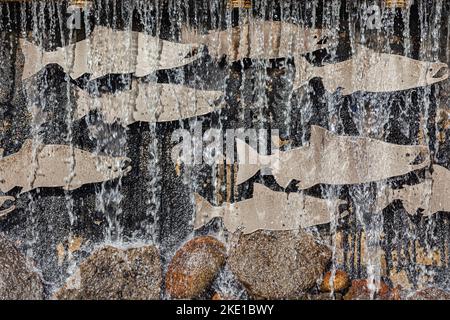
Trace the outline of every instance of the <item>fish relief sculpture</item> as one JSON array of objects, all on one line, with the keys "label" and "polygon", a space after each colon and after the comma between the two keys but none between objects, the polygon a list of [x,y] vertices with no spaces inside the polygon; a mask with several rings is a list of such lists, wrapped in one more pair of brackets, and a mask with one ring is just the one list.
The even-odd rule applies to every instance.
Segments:
[{"label": "fish relief sculpture", "polygon": [[199,90],[185,86],[176,84],[146,83],[133,81],[131,90],[121,91],[114,94],[104,94],[99,97],[90,96],[88,92],[78,89],[77,92],[75,118],[80,119],[89,114],[89,110],[97,110],[103,116],[103,120],[107,123],[113,123],[117,121],[125,125],[128,125],[138,121],[147,122],[159,122],[174,121],[202,115],[209,113],[218,109],[223,96],[222,91],[215,91]]},{"label": "fish relief sculpture", "polygon": [[[338,206],[347,202],[338,199],[334,200],[329,200],[317,198],[305,195],[301,193],[293,193],[287,194],[283,192],[276,192],[260,184],[254,184],[254,189],[253,198],[238,202],[217,207],[211,205],[206,199],[195,193],[196,210],[194,228],[197,229],[208,223],[211,219],[218,217],[222,218],[225,226],[228,231],[233,233],[239,230],[246,234],[262,229],[267,230],[292,230],[330,223],[331,219],[334,219],[333,215],[338,213]],[[341,217],[349,213],[343,212]]]},{"label": "fish relief sculpture", "polygon": [[405,185],[398,189],[392,189],[388,187],[384,188],[384,191],[377,196],[376,207],[378,211],[382,210],[395,200],[400,200],[408,213],[412,215],[416,214],[418,209],[421,209],[423,215],[428,216],[441,211],[450,212],[450,170],[438,165],[433,165],[431,179],[427,179],[423,182],[415,185]]},{"label": "fish relief sculpture", "polygon": [[416,145],[411,146],[393,144],[366,137],[344,136],[337,135],[321,127],[312,125],[311,130],[311,137],[308,145],[271,155],[261,155],[242,140],[236,139],[237,145],[237,154],[239,165],[237,176],[237,185],[245,182],[260,170],[266,173],[270,171],[280,185],[286,188],[293,179],[300,181],[297,185],[300,189],[306,189],[318,184],[342,185],[368,183],[406,174],[412,171],[420,169],[430,165],[428,146]]},{"label": "fish relief sculpture", "polygon": [[226,56],[229,61],[238,61],[244,58],[259,59],[274,59],[290,57],[294,57],[326,47],[326,38],[322,29],[311,29],[290,23],[277,21],[253,20],[239,26],[220,31],[213,30],[206,34],[201,34],[196,30],[185,27],[181,29],[181,41],[185,43],[201,43],[208,47],[209,54],[215,58],[220,58]]},{"label": "fish relief sculpture", "polygon": [[33,145],[31,140],[26,140],[19,152],[0,159],[0,190],[4,193],[8,192],[17,186],[21,188],[20,194],[27,192],[36,188],[47,187],[61,187],[67,190],[73,190],[78,188],[85,184],[102,182],[125,176],[132,168],[128,165],[131,160],[126,157],[114,157],[95,155],[83,150],[64,145],[37,145],[33,152]]},{"label": "fish relief sculpture", "polygon": [[391,54],[379,53],[362,46],[357,46],[356,54],[350,59],[345,61],[318,67],[311,65],[305,58],[300,57],[295,61],[296,69],[294,84],[294,89],[301,87],[313,78],[320,77],[326,90],[332,93],[339,89],[343,95],[348,95],[358,91],[373,92],[388,92],[405,90],[432,85],[448,78],[448,64],[437,62],[420,61],[399,55]]},{"label": "fish relief sculpture", "polygon": [[199,58],[201,54],[201,48],[196,44],[184,44],[167,41],[142,33],[131,31],[122,31],[100,26],[96,26],[88,39],[60,48],[55,51],[45,52],[39,47],[24,39],[19,40],[25,57],[25,61],[22,79],[26,79],[37,73],[48,64],[59,64],[74,80],[85,74],[91,74],[91,80],[109,74],[120,74],[133,73],[138,77],[143,77],[157,70],[179,67],[190,63]]}]

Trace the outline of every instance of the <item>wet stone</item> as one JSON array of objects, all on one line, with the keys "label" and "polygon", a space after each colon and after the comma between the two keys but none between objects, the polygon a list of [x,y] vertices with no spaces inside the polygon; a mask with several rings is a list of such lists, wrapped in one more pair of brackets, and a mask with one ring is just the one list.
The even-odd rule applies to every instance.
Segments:
[{"label": "wet stone", "polygon": [[14,245],[14,244],[0,235],[0,300],[38,300],[43,299],[44,293],[43,283],[39,274],[34,270],[31,264]]},{"label": "wet stone", "polygon": [[120,299],[131,300],[154,300],[160,298],[160,290],[162,278],[161,265],[159,251],[153,246],[148,246],[126,249],[122,249],[110,246],[108,246],[96,251],[84,261],[80,265],[79,269],[75,273],[67,282],[65,286],[55,293],[54,298],[64,300],[116,300]]},{"label": "wet stone", "polygon": [[223,264],[225,263],[226,251],[225,246],[218,240],[210,236],[201,236],[193,239],[189,241],[181,248],[176,252],[168,268],[166,276],[166,287],[167,293],[171,298],[185,299],[189,299],[197,297],[207,289],[215,278]]},{"label": "wet stone", "polygon": [[236,246],[231,252],[228,261],[231,270],[245,287],[251,295],[263,298],[274,299],[295,298],[315,285],[322,275],[331,257],[331,251],[327,246],[317,243],[313,237],[305,232],[297,231],[258,231],[251,234],[242,236]]}]

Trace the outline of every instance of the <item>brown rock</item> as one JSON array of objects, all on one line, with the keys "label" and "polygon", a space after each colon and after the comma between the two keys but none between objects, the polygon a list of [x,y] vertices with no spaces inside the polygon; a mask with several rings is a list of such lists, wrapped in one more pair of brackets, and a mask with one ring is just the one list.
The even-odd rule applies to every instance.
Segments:
[{"label": "brown rock", "polygon": [[226,258],[226,250],[224,245],[216,239],[210,236],[203,236],[192,239],[188,242],[180,249],[175,254],[169,266],[166,276],[166,288],[167,292],[171,297],[181,299],[190,299],[199,296],[210,284],[213,280],[224,263]]},{"label": "brown rock", "polygon": [[136,248],[132,248],[125,250],[110,246],[107,246],[96,251],[84,261],[81,264],[77,272],[69,280],[64,287],[59,290],[55,295],[55,299],[98,300],[137,299],[139,300],[148,299],[159,299],[162,279],[161,265],[159,251],[153,246],[147,246]]},{"label": "brown rock", "polygon": [[346,272],[341,270],[336,270],[333,281],[333,288],[331,288],[330,283],[330,279],[332,274],[330,270],[325,274],[321,287],[321,291],[326,292],[331,292],[332,290],[336,292],[339,292],[344,290],[348,287],[350,283],[349,278]]},{"label": "brown rock", "polygon": [[406,298],[409,300],[450,300],[450,292],[445,291],[441,289],[433,287],[429,287],[429,288],[422,289],[417,291],[413,294],[410,296]]},{"label": "brown rock", "polygon": [[324,271],[331,258],[331,251],[325,246],[317,243],[312,236],[302,231],[258,231],[251,234],[241,236],[238,243],[230,255],[228,262],[231,270],[247,289],[251,295],[271,299],[293,298],[298,297],[300,293],[313,287]]},{"label": "brown rock", "polygon": [[43,284],[40,276],[33,269],[30,263],[12,243],[0,235],[0,300],[36,300],[43,299]]},{"label": "brown rock", "polygon": [[212,300],[224,300],[221,295],[217,292],[215,292],[211,299]]},{"label": "brown rock", "polygon": [[[371,293],[369,287],[368,289],[368,284],[367,279],[358,279],[352,281],[351,286],[348,292],[344,296],[344,300],[371,300]],[[374,296],[374,299],[379,300],[392,300],[394,297],[389,287],[382,281],[380,281],[379,287],[377,291]]]}]

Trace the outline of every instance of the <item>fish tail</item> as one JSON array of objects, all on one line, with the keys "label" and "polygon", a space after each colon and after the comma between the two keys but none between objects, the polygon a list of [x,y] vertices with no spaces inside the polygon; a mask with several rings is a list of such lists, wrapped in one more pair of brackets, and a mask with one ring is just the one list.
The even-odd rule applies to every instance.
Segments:
[{"label": "fish tail", "polygon": [[43,62],[45,54],[45,52],[42,52],[42,49],[31,42],[30,42],[25,39],[20,39],[20,45],[25,59],[22,76],[22,79],[26,79],[39,72],[45,65]]},{"label": "fish tail", "polygon": [[237,151],[237,158],[239,166],[237,174],[236,183],[238,185],[248,180],[256,174],[256,173],[264,167],[261,164],[260,157],[265,157],[258,154],[258,152],[249,145],[240,139],[236,139]]},{"label": "fish tail", "polygon": [[204,198],[198,194],[194,192],[195,204],[195,208],[196,208],[195,212],[194,229],[198,229],[203,226],[216,217],[222,217],[221,210],[218,210],[213,206]]},{"label": "fish tail", "polygon": [[76,107],[74,113],[74,117],[77,121],[78,120],[82,119],[84,116],[88,115],[92,104],[92,99],[89,94],[89,93],[83,90],[77,89],[75,94],[76,96]]},{"label": "fish tail", "polygon": [[404,186],[402,188],[398,189],[393,189],[389,188],[387,189],[385,198],[386,198],[385,204],[383,207],[383,209],[393,202],[393,201],[397,200],[401,201],[404,208],[409,214],[412,214],[416,212],[420,205],[413,203],[415,201],[411,201],[410,197],[407,196],[407,192]]},{"label": "fish tail", "polygon": [[408,199],[403,199],[402,202],[402,204],[405,210],[411,215],[415,215],[420,206],[418,204],[414,203]]},{"label": "fish tail", "polygon": [[293,87],[294,90],[299,88],[307,84],[312,78],[320,76],[320,72],[321,68],[320,67],[316,67],[312,65],[307,61],[305,57],[301,56],[295,56],[295,67],[296,69],[294,82]]}]

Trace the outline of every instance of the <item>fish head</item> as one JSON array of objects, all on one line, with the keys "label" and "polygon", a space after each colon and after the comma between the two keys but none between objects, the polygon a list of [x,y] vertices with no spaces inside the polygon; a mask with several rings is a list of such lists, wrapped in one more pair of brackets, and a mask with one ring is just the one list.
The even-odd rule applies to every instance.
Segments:
[{"label": "fish head", "polygon": [[97,166],[97,170],[101,172],[103,176],[105,176],[109,179],[114,179],[125,176],[130,172],[132,168],[130,165],[131,159],[124,157],[116,157],[100,156],[98,160]]},{"label": "fish head", "polygon": [[398,164],[406,164],[411,166],[417,169],[422,168],[426,166],[430,163],[430,152],[428,146],[418,145],[416,146],[404,146],[404,152],[398,154]]},{"label": "fish head", "polygon": [[426,72],[426,77],[427,85],[431,85],[438,82],[446,80],[448,77],[448,72],[449,72],[447,64],[439,62],[433,62],[435,63],[430,63],[428,68]]}]

